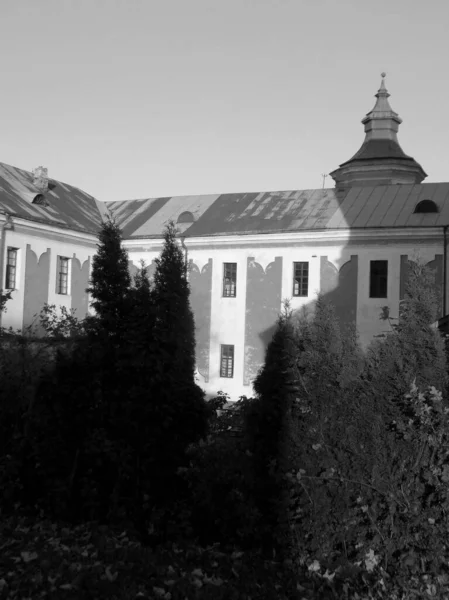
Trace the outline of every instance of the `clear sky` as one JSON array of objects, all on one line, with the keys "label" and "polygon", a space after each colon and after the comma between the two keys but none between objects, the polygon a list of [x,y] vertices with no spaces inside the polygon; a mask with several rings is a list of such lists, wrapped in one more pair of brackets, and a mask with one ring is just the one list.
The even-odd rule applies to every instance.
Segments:
[{"label": "clear sky", "polygon": [[[323,173],[328,173],[357,152],[365,136],[360,121],[373,106],[382,71],[386,71],[391,106],[403,120],[398,137],[404,151],[415,158],[429,175],[427,181],[449,181],[449,158],[447,112],[449,101],[449,4],[448,0],[199,0],[0,0],[0,161],[28,170],[43,164],[51,177],[77,186],[103,201],[161,196],[321,188]],[[325,187],[334,187],[330,176]]]}]

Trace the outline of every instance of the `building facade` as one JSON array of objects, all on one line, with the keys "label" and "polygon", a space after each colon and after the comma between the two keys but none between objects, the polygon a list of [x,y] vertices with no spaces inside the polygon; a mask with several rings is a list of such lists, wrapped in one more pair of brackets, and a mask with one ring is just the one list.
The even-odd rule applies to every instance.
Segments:
[{"label": "building facade", "polygon": [[103,217],[107,211],[106,207],[91,196],[74,187],[48,178],[47,170],[41,167],[30,173],[18,168],[0,163],[0,276],[3,289],[11,291],[13,297],[7,304],[6,311],[1,317],[1,325],[18,331],[31,327],[39,332],[39,322],[38,315],[45,303],[76,309],[76,315],[84,317],[90,308],[86,290],[89,278],[91,260],[96,251],[97,236]]},{"label": "building facade", "polygon": [[[39,191],[39,176],[8,167],[10,177],[20,178],[22,189],[16,185],[6,208],[3,204],[4,189],[0,190],[0,201],[4,215],[1,229],[3,280],[8,288],[12,258],[17,262],[15,289],[3,325],[25,326],[43,301],[76,308],[80,317],[88,310],[87,285],[90,261],[95,251],[96,234],[106,209],[122,228],[132,272],[136,272],[142,258],[148,266],[151,278],[155,260],[162,248],[162,231],[169,219],[176,222],[188,265],[196,332],[198,381],[210,396],[222,390],[234,398],[252,394],[252,382],[262,364],[284,299],[289,299],[294,310],[313,306],[317,291],[334,304],[341,323],[356,322],[362,345],[366,347],[373,337],[389,330],[390,324],[379,317],[386,306],[393,317],[397,315],[407,282],[408,260],[422,259],[435,269],[436,284],[441,292],[441,316],[447,313],[447,231],[449,224],[449,183],[423,183],[426,174],[420,164],[402,151],[397,136],[400,119],[390,106],[383,76],[374,107],[364,118],[365,138],[359,151],[331,174],[336,187],[329,189],[155,198],[101,203],[77,189],[54,181],[52,190],[45,192],[50,207],[34,205],[23,190]],[[56,212],[51,221],[45,218],[51,206]],[[15,202],[19,199],[21,212],[16,212]],[[17,249],[15,260],[9,249]]]}]

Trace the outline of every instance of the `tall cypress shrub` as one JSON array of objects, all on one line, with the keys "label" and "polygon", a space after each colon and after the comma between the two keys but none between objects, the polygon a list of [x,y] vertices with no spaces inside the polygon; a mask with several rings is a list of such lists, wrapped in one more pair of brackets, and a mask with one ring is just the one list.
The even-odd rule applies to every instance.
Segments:
[{"label": "tall cypress shrub", "polygon": [[292,404],[297,394],[297,377],[295,369],[295,357],[294,332],[291,321],[291,312],[287,303],[278,319],[275,332],[266,352],[265,361],[254,382],[254,388],[256,395],[251,407],[245,417],[245,428],[253,458],[253,464],[255,479],[255,500],[262,517],[260,528],[262,532],[262,548],[265,555],[271,557],[273,549],[283,555],[289,542],[287,533],[288,523],[287,508],[283,478],[289,466],[289,420]]},{"label": "tall cypress shrub", "polygon": [[121,230],[110,217],[102,225],[99,235],[98,252],[94,257],[91,279],[88,291],[91,295],[95,316],[87,319],[86,336],[77,340],[69,354],[59,354],[52,373],[47,375],[37,390],[36,399],[30,419],[29,462],[39,466],[44,502],[54,512],[58,508],[66,517],[81,518],[102,518],[108,513],[109,497],[114,487],[120,462],[120,432],[126,405],[126,397],[123,393],[125,380],[117,370],[118,355],[123,342],[129,308],[129,295],[130,279],[127,253],[122,247]]},{"label": "tall cypress shrub", "polygon": [[194,381],[195,361],[195,344],[194,319],[190,304],[190,291],[187,269],[184,256],[176,237],[176,229],[173,222],[169,222],[164,231],[164,245],[160,256],[156,261],[156,267],[151,289],[151,299],[154,323],[151,330],[149,371],[152,375],[147,390],[151,418],[154,428],[151,442],[154,450],[153,489],[159,503],[167,502],[167,497],[173,496],[170,486],[175,484],[175,474],[178,467],[186,462],[185,451],[188,445],[199,440],[206,435],[208,428],[208,412],[203,391]]},{"label": "tall cypress shrub", "polygon": [[179,244],[176,238],[176,229],[173,222],[168,222],[164,232],[164,246],[160,257],[156,259],[156,269],[154,275],[152,295],[154,305],[156,309],[156,320],[154,330],[154,336],[160,349],[160,365],[162,369],[160,374],[165,380],[174,375],[177,382],[193,383],[194,379],[195,363],[195,343],[194,320],[190,304],[190,292],[186,262]]},{"label": "tall cypress shrub", "polygon": [[431,326],[439,318],[440,294],[435,285],[435,273],[421,262],[409,262],[409,277],[406,287],[406,295],[400,306],[398,322],[385,337],[371,344],[367,354],[368,361],[365,376],[372,390],[376,390],[378,396],[396,397],[407,394],[414,379],[419,388],[434,386],[441,391],[445,390],[447,383],[447,370],[444,341],[438,330]]},{"label": "tall cypress shrub", "polygon": [[112,217],[108,217],[103,223],[99,235],[99,241],[96,254],[93,258],[90,284],[87,290],[92,299],[91,304],[94,309],[100,328],[110,338],[110,343],[115,344],[120,342],[128,309],[129,309],[128,298],[131,281],[128,264],[128,253],[122,246],[122,232]]},{"label": "tall cypress shrub", "polygon": [[89,329],[88,343],[95,346],[100,360],[98,367],[101,371],[105,416],[110,431],[116,438],[119,434],[126,398],[123,393],[126,388],[128,379],[117,368],[119,356],[123,347],[129,314],[131,309],[130,298],[131,277],[129,272],[128,255],[122,244],[122,233],[120,228],[112,217],[108,217],[102,224],[99,234],[99,241],[96,254],[93,258],[91,278],[87,291],[91,296],[91,304],[95,311],[95,317],[91,319],[92,325]]}]

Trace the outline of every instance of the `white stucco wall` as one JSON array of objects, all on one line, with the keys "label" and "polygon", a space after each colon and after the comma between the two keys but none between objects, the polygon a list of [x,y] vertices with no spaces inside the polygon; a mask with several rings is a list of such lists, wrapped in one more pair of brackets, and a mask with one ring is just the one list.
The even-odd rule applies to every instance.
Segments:
[{"label": "white stucco wall", "polygon": [[49,277],[47,282],[48,290],[48,304],[55,304],[57,308],[64,306],[70,310],[72,301],[71,278],[71,260],[69,268],[69,293],[65,295],[56,293],[57,261],[58,256],[64,256],[72,259],[75,254],[81,265],[94,254],[96,249],[95,244],[97,240],[94,235],[87,235],[38,224],[29,224],[18,219],[14,219],[14,231],[8,230],[4,232],[5,253],[3,259],[3,277],[2,288],[5,284],[7,253],[7,247],[14,247],[18,249],[16,285],[17,289],[12,292],[12,297],[6,306],[7,310],[2,317],[2,326],[15,329],[23,328],[24,297],[26,278],[26,255],[28,243],[38,259],[50,248],[50,262]]},{"label": "white stucco wall", "polygon": [[[211,258],[213,262],[209,378],[207,383],[200,377],[199,383],[209,395],[215,395],[219,390],[229,394],[232,400],[237,400],[240,395],[252,396],[252,386],[243,385],[247,260],[251,257],[265,269],[279,255],[283,260],[281,299],[289,299],[294,310],[311,305],[320,289],[320,262],[323,255],[339,269],[354,255],[358,257],[357,290],[357,325],[362,346],[366,347],[374,336],[390,330],[390,325],[379,318],[383,306],[388,306],[393,317],[398,315],[399,303],[401,254],[414,258],[418,256],[425,262],[434,260],[436,254],[443,254],[441,235],[433,232],[434,238],[421,243],[415,231],[383,232],[386,237],[379,245],[375,241],[375,232],[357,242],[353,235],[350,241],[348,234],[327,232],[311,235],[301,234],[245,236],[239,236],[185,240],[189,257],[201,269]],[[388,260],[388,298],[369,298],[370,260]],[[148,264],[160,254],[161,244],[158,240],[138,240],[125,243],[132,261],[137,267],[142,257]],[[293,262],[309,261],[309,294],[307,298],[292,297],[293,277]],[[222,298],[223,266],[225,262],[237,262],[237,298]],[[220,344],[231,344],[235,346],[234,378],[220,378]],[[290,246],[284,243],[288,235]],[[136,246],[140,247],[136,252],[132,249]],[[276,240],[284,242],[276,245]]]},{"label": "white stucco wall", "polygon": [[[264,269],[279,256],[283,261],[281,291],[281,299],[290,299],[293,310],[312,304],[320,287],[321,257],[325,257],[339,268],[354,255],[358,257],[357,290],[357,324],[361,343],[365,347],[374,336],[390,329],[389,323],[378,319],[382,306],[388,306],[393,317],[397,316],[399,305],[401,254],[420,258],[426,262],[434,260],[436,254],[443,255],[442,234],[435,230],[411,230],[352,233],[349,241],[347,232],[311,232],[259,235],[223,236],[185,240],[188,256],[200,270],[212,259],[212,293],[210,325],[209,382],[199,375],[199,383],[210,396],[220,391],[228,393],[234,401],[241,395],[253,395],[252,385],[244,385],[245,320],[248,258],[252,257]],[[12,246],[19,249],[17,268],[17,287],[2,319],[2,326],[20,329],[23,323],[26,248],[28,243],[38,257],[49,248],[51,249],[50,272],[48,283],[48,303],[71,308],[71,295],[56,294],[57,255],[71,257],[75,254],[82,264],[95,253],[96,237],[36,224],[31,224],[15,219],[15,231],[5,231],[5,248]],[[384,299],[369,299],[369,260],[388,260],[388,297]],[[130,258],[138,268],[141,258],[149,265],[159,255],[162,248],[162,240],[144,239],[124,241]],[[293,276],[293,264],[297,261],[309,261],[309,296],[292,298]],[[237,296],[233,298],[222,298],[223,266],[225,262],[237,262]],[[232,344],[235,349],[233,378],[220,378],[220,344]],[[3,259],[3,278],[6,270],[6,250]]]}]

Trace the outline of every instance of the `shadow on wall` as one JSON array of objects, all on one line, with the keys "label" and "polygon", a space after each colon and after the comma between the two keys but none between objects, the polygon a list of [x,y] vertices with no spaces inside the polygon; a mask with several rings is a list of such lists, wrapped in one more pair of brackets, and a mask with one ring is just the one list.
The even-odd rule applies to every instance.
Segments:
[{"label": "shadow on wall", "polygon": [[[252,258],[248,258],[248,268],[245,339],[245,374],[244,385],[250,386],[264,360],[266,350],[276,328],[276,323],[282,304],[281,291],[283,263],[282,257],[276,257],[274,261],[268,265],[265,270]],[[325,256],[321,256],[319,265],[320,271],[320,287],[324,300],[330,302],[335,306],[336,314],[342,324],[350,323],[355,321],[357,312],[358,257],[354,255],[339,269]],[[315,299],[311,299],[304,307],[313,309]]]},{"label": "shadow on wall", "polygon": [[[280,296],[282,269],[282,257],[277,257],[264,269],[252,258],[248,258],[248,270],[245,339],[245,376],[244,385],[248,387],[248,395],[252,395],[252,383],[264,361],[266,351],[275,331],[279,310],[283,300]],[[358,303],[364,301],[358,297],[359,257],[354,253],[339,268],[325,256],[320,256],[320,289],[324,301],[333,305],[339,322],[343,326],[357,323]],[[441,292],[440,315],[442,311],[443,273],[443,255],[436,254],[434,259],[426,264],[435,271],[435,284]],[[410,268],[408,260],[413,261],[409,255],[401,255],[399,300],[404,299]],[[393,313],[398,312],[391,304],[391,298],[379,298],[375,318],[381,319],[382,307],[387,305],[393,308]],[[302,306],[313,313],[315,298]],[[350,243],[349,238],[340,251],[340,256]]]},{"label": "shadow on wall", "polygon": [[[283,300],[282,293],[283,273],[285,269],[291,270],[293,265],[281,256],[274,256],[265,269],[255,258],[257,250],[254,250],[255,256],[247,256],[247,272],[244,340],[244,367],[242,393],[248,396],[253,394],[252,383],[264,362],[266,350],[273,336]],[[379,319],[384,305],[390,306],[394,317],[397,308],[392,306],[390,298],[379,298],[375,305],[363,306],[364,299],[358,297],[360,271],[358,251],[349,236],[336,253],[334,248],[328,255],[322,255],[316,258],[315,267],[319,269],[319,287],[324,301],[334,304],[336,315],[343,326],[356,323],[358,313],[362,314],[367,307],[372,319]],[[209,360],[211,344],[217,345],[220,340],[214,340],[211,328],[212,296],[212,274],[215,267],[211,258],[201,269],[190,259],[190,269],[189,273],[191,293],[190,299],[195,321],[197,376],[200,386],[210,384],[210,367]],[[403,254],[400,261],[400,282],[399,299],[403,299],[409,271],[408,262],[410,256]],[[442,290],[443,276],[443,254],[436,256],[428,265],[436,271],[436,283]],[[301,306],[313,310],[316,295],[309,289],[308,301]],[[148,267],[150,279],[154,273],[155,265],[154,260]],[[130,262],[130,271],[133,276],[139,269]],[[372,254],[374,260],[378,242],[373,241]],[[306,249],[306,243],[297,242],[298,250]],[[400,252],[399,248],[391,246],[392,255]],[[207,397],[215,397],[217,389]],[[370,277],[363,273],[362,277]],[[350,253],[354,247],[354,254]]]}]

